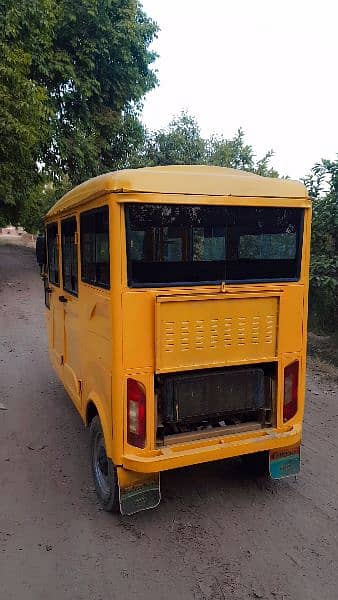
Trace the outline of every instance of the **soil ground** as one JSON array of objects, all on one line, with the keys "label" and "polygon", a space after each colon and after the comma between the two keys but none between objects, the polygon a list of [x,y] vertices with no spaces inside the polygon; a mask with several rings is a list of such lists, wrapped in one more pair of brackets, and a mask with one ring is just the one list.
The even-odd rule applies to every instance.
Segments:
[{"label": "soil ground", "polygon": [[308,333],[308,352],[310,356],[316,360],[317,364],[322,363],[324,371],[327,371],[328,367],[334,378],[337,377],[338,369],[338,332],[331,335],[320,335],[310,332]]},{"label": "soil ground", "polygon": [[255,598],[281,600],[336,600],[338,596],[338,434],[338,397],[335,373],[323,370],[322,365],[311,360],[308,372],[302,470],[298,477],[278,482],[248,476],[239,459],[208,464],[165,473],[162,477],[162,503],[158,509],[127,517],[105,514],[97,502],[88,466],[88,433],[49,365],[44,327],[43,295],[32,249],[0,244],[0,598],[4,600],[164,600],[180,598],[184,600],[249,600]]}]

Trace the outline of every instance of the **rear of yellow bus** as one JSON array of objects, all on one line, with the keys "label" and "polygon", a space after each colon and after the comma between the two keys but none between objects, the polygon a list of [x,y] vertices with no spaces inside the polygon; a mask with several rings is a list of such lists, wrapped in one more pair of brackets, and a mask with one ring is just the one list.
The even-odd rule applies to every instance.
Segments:
[{"label": "rear of yellow bus", "polygon": [[252,466],[274,478],[295,475],[299,470],[305,387],[306,332],[311,208],[304,190],[304,198],[195,197],[159,194],[147,197],[146,203],[138,195],[122,203],[121,211],[126,251],[123,267],[122,320],[123,324],[124,440],[122,464],[119,475],[122,512],[156,505],[160,498],[159,475],[161,471],[199,463],[241,456]]}]

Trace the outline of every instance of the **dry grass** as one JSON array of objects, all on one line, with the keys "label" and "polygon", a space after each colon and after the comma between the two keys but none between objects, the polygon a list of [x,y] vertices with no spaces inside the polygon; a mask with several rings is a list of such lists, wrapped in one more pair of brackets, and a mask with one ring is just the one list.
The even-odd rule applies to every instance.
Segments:
[{"label": "dry grass", "polygon": [[322,358],[317,355],[309,355],[307,360],[308,368],[312,370],[312,371],[316,371],[325,376],[338,382],[338,367],[334,364]]}]

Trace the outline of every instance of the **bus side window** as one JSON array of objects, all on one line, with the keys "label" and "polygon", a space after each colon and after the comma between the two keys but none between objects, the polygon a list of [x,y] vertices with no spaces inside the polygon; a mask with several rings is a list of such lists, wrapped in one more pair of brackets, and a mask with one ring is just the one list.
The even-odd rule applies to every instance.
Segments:
[{"label": "bus side window", "polygon": [[63,289],[74,295],[78,296],[78,264],[77,247],[75,237],[77,229],[76,217],[72,217],[61,221],[61,228],[62,250],[62,265]]},{"label": "bus side window", "polygon": [[47,225],[47,240],[48,262],[48,273],[49,281],[55,285],[59,286],[60,282],[59,273],[59,258],[58,235],[58,227],[56,222],[51,224]]},{"label": "bus side window", "polygon": [[101,288],[110,289],[110,268],[109,245],[109,209],[107,205],[99,208],[84,212],[80,216],[81,263],[81,281]]}]

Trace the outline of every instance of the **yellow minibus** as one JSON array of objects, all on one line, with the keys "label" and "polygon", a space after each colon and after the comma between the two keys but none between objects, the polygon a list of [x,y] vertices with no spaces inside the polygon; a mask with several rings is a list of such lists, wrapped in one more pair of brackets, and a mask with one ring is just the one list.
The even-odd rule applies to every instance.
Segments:
[{"label": "yellow minibus", "polygon": [[85,182],[66,194],[51,208],[45,218],[46,252],[40,238],[37,253],[43,272],[48,337],[51,362],[90,433],[91,468],[98,497],[106,510],[129,514],[158,505],[160,498],[160,471],[239,456],[255,471],[278,479],[299,472],[305,385],[308,278],[310,249],[311,204],[304,185],[295,181],[266,178],[232,169],[203,166],[165,166],[108,173]]}]

